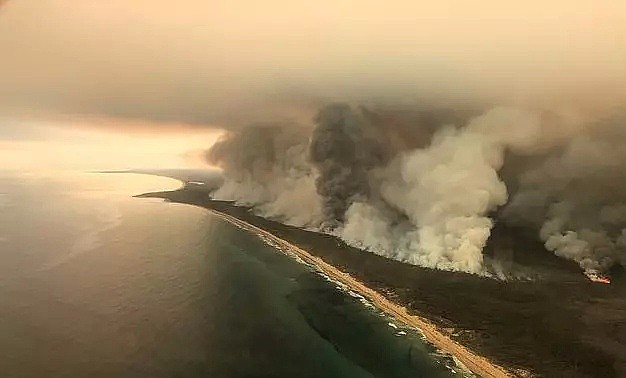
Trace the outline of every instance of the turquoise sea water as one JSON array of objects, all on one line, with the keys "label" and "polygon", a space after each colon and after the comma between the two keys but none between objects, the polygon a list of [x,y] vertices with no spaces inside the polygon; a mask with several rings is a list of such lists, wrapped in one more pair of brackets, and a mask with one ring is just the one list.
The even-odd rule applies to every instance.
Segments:
[{"label": "turquoise sea water", "polygon": [[179,187],[178,182],[168,179],[139,175],[65,174],[0,174],[0,377],[444,377],[461,375],[444,366],[452,364],[450,358],[440,356],[420,338],[418,331],[404,328],[312,269],[282,254],[251,233],[232,226],[203,209],[151,199],[131,198],[136,193]]}]

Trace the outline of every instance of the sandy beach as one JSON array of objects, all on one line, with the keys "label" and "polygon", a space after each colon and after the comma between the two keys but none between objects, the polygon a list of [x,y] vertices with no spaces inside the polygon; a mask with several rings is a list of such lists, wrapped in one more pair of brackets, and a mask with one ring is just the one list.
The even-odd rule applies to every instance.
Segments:
[{"label": "sandy beach", "polygon": [[348,274],[327,263],[320,258],[312,255],[306,251],[260,228],[232,216],[212,209],[208,209],[214,214],[240,228],[269,239],[300,258],[307,263],[313,265],[333,279],[342,283],[355,292],[365,297],[381,310],[406,325],[417,328],[421,331],[428,341],[441,350],[450,354],[456,358],[468,369],[473,373],[482,377],[512,377],[519,376],[475,353],[451,339],[443,333],[433,324],[426,319],[415,315],[409,314],[405,307],[399,305],[387,299],[383,295],[372,289]]},{"label": "sandy beach", "polygon": [[255,215],[249,208],[226,201],[211,200],[206,193],[192,188],[182,188],[176,191],[147,193],[137,197],[161,198],[173,202],[198,206],[213,212],[217,216],[262,238],[282,251],[311,265],[330,278],[345,285],[400,322],[419,329],[434,346],[451,355],[469,370],[479,375],[489,377],[511,376],[622,377],[626,375],[626,333],[623,328],[626,283],[616,276],[613,285],[599,285],[589,282],[578,269],[545,252],[535,240],[515,230],[496,227],[485,251],[486,256],[499,246],[512,248],[511,264],[537,275],[537,280],[497,280],[469,274],[429,269],[393,260],[349,246],[334,236],[300,229]]}]

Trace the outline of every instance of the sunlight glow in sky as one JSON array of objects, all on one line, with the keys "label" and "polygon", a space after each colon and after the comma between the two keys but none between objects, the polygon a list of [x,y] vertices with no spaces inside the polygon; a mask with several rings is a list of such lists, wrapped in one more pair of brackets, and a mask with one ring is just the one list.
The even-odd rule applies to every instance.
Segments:
[{"label": "sunlight glow in sky", "polygon": [[93,122],[81,120],[79,126],[75,120],[51,121],[34,120],[20,122],[18,126],[9,125],[14,128],[19,128],[19,133],[0,138],[0,160],[2,164],[0,169],[26,171],[59,170],[102,170],[148,168],[197,168],[208,167],[203,158],[203,151],[209,146],[213,144],[220,134],[218,130],[202,128],[191,129],[171,124],[171,131],[158,128],[159,132],[150,129],[149,125],[144,128],[138,128],[134,124],[131,132],[124,132],[124,121],[114,121],[120,126],[112,127],[101,127],[102,121]]},{"label": "sunlight glow in sky", "polygon": [[626,98],[626,1],[568,0],[503,2],[497,0],[432,2],[355,0],[300,2],[281,0],[256,1],[244,0],[217,1],[181,0],[177,2],[152,0],[0,0],[0,169],[80,168],[89,169],[199,167],[199,152],[210,147],[222,131],[237,130],[249,124],[287,120],[307,124],[322,105],[337,101],[358,105],[387,104],[425,108],[511,104],[542,109],[573,109],[582,113],[621,107]]}]

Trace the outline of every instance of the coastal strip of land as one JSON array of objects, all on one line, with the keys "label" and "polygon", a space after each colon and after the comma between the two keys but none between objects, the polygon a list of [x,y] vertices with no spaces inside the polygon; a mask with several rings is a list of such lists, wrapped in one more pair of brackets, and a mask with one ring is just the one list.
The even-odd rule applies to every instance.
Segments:
[{"label": "coastal strip of land", "polygon": [[456,342],[438,330],[436,326],[424,318],[411,314],[403,307],[389,300],[376,291],[368,287],[358,280],[321,259],[294,245],[258,227],[232,216],[213,209],[207,209],[215,215],[240,228],[269,239],[284,248],[293,253],[307,263],[313,265],[331,278],[340,282],[347,286],[352,290],[367,298],[377,307],[406,325],[419,329],[430,343],[457,358],[470,371],[482,377],[514,377],[515,375],[484,357],[476,354],[464,346]]},{"label": "coastal strip of land", "polygon": [[506,270],[532,273],[537,279],[496,280],[466,273],[424,268],[363,251],[347,244],[337,237],[288,225],[256,215],[252,209],[232,202],[212,199],[201,185],[186,185],[178,190],[137,195],[143,198],[160,198],[170,202],[198,206],[213,212],[229,222],[246,228],[285,253],[317,267],[329,277],[342,282],[400,321],[421,329],[426,337],[437,347],[451,354],[470,370],[484,376],[556,377],[626,377],[626,277],[615,273],[612,285],[600,285],[591,282],[580,273],[580,269],[548,252],[535,238],[501,224],[495,226],[484,252],[486,258],[496,258],[498,250],[509,251],[500,261]]}]

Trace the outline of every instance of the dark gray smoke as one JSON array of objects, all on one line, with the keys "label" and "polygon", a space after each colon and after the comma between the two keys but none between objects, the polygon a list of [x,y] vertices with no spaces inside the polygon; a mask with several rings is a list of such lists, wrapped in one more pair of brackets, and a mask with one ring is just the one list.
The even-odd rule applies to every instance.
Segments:
[{"label": "dark gray smoke", "polygon": [[323,207],[327,222],[333,227],[344,222],[344,215],[350,204],[358,200],[365,200],[369,193],[369,188],[367,172],[374,163],[375,154],[372,154],[365,140],[363,130],[366,121],[346,104],[333,104],[322,109],[315,118],[316,127],[312,134],[310,146],[310,159],[319,174],[316,180],[316,188],[323,200]]},{"label": "dark gray smoke", "polygon": [[626,260],[626,151],[624,145],[626,138],[623,128],[626,124],[623,118],[614,118],[598,123],[592,123],[577,135],[564,142],[562,146],[518,173],[515,193],[502,213],[506,221],[534,228],[548,250],[562,257],[576,261],[585,270],[595,269],[606,270],[617,264],[624,264]]},{"label": "dark gray smoke", "polygon": [[366,202],[370,200],[379,200],[381,196],[378,192],[377,173],[371,170],[387,165],[401,152],[426,146],[435,132],[444,125],[467,120],[468,111],[460,111],[454,112],[447,109],[439,109],[424,111],[408,110],[404,109],[394,110],[385,109],[373,110],[363,106],[355,108],[343,103],[335,103],[322,108],[314,119],[315,127],[311,137],[309,153],[310,160],[318,173],[316,188],[322,198],[327,225],[331,229],[345,222],[345,213],[353,202]]},{"label": "dark gray smoke", "polygon": [[223,168],[227,180],[214,195],[254,206],[259,214],[292,224],[332,233],[354,246],[398,260],[433,268],[490,274],[482,253],[495,221],[524,225],[544,242],[547,251],[578,262],[583,269],[606,269],[626,262],[626,151],[626,133],[621,131],[623,122],[618,119],[598,123],[596,115],[568,111],[547,111],[531,108],[495,107],[476,116],[475,110],[456,111],[396,109],[332,104],[322,108],[309,127],[289,124],[255,125],[229,134],[208,152],[209,161]]}]

